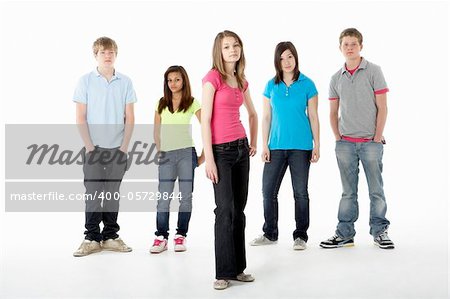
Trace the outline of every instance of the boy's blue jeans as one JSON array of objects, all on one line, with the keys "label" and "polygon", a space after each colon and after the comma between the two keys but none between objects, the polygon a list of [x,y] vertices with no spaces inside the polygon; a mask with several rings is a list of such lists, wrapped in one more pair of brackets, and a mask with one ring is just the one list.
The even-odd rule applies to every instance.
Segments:
[{"label": "boy's blue jeans", "polygon": [[163,236],[167,239],[169,235],[169,221],[170,205],[171,199],[176,198],[178,194],[173,194],[175,181],[178,179],[179,187],[179,191],[181,194],[177,225],[177,234],[186,236],[188,229],[192,208],[192,195],[194,184],[194,171],[197,166],[197,155],[194,147],[189,147],[165,152],[164,162],[159,165],[159,191],[162,197],[158,200],[157,209],[157,230],[155,233],[156,236]]},{"label": "boy's blue jeans", "polygon": [[336,234],[343,239],[353,238],[355,235],[354,223],[358,218],[358,185],[359,161],[362,162],[368,185],[370,201],[370,233],[373,237],[377,237],[388,227],[390,223],[385,216],[387,208],[383,187],[382,172],[382,168],[383,144],[375,142],[351,142],[344,140],[337,141],[335,150],[341,178],[343,191],[339,207],[338,218],[339,222],[337,226]]},{"label": "boy's blue jeans", "polygon": [[266,238],[273,241],[278,240],[278,195],[281,183],[288,166],[290,169],[293,192],[295,203],[295,216],[296,228],[293,234],[293,239],[300,238],[307,242],[308,239],[307,230],[309,226],[309,204],[308,183],[311,154],[312,150],[270,150],[270,163],[265,163],[263,173],[263,194],[264,214],[265,222],[263,227],[263,231]]}]

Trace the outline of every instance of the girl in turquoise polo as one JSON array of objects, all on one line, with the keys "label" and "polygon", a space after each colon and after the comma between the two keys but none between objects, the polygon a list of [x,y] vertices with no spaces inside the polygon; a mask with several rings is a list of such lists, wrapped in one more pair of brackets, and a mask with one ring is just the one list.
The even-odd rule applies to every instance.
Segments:
[{"label": "girl in turquoise polo", "polygon": [[264,234],[256,238],[251,242],[252,246],[275,244],[278,238],[278,191],[288,166],[290,170],[295,204],[295,217],[296,227],[293,233],[293,250],[302,250],[306,248],[306,243],[308,239],[307,230],[309,226],[309,206],[308,183],[310,163],[318,161],[320,155],[319,146],[319,123],[317,110],[318,100],[317,91],[313,81],[299,71],[299,65],[297,52],[292,42],[281,42],[276,47],[274,59],[276,74],[266,85],[264,92],[263,106],[264,110],[262,122],[262,136],[263,144],[262,159],[265,163],[263,173],[263,193],[264,215],[265,221],[263,227]]}]

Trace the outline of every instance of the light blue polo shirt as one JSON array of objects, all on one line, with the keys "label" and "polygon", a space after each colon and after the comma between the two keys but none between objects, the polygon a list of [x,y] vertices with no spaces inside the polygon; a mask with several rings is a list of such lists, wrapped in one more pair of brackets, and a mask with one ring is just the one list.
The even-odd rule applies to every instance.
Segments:
[{"label": "light blue polo shirt", "polygon": [[119,147],[122,143],[124,131],[125,108],[126,104],[133,103],[137,101],[136,95],[130,78],[116,71],[109,83],[95,68],[95,70],[81,77],[75,90],[73,98],[74,102],[82,103],[87,105],[87,121],[91,138],[94,145],[106,148],[112,148]]},{"label": "light blue polo shirt", "polygon": [[282,80],[279,84],[275,84],[275,78],[271,79],[266,85],[263,95],[270,100],[271,110],[272,108],[271,123],[268,146],[270,150],[313,150],[313,138],[310,123],[306,113],[309,100],[318,94],[317,90],[313,81],[301,73],[297,81],[293,82],[288,88]]}]

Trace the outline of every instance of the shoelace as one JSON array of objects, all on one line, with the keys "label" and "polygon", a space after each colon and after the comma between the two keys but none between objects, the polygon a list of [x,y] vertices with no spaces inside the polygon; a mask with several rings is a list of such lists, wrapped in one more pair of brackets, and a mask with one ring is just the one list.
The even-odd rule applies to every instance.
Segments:
[{"label": "shoelace", "polygon": [[174,240],[176,245],[183,245],[184,241],[184,238],[180,237],[175,239]]},{"label": "shoelace", "polygon": [[155,239],[154,242],[153,246],[160,246],[160,244],[164,242],[164,240]]},{"label": "shoelace", "polygon": [[337,235],[335,235],[327,240],[332,241],[339,239],[338,238],[340,237]]},{"label": "shoelace", "polygon": [[383,232],[379,237],[380,240],[384,241],[389,240],[389,238],[387,232]]}]

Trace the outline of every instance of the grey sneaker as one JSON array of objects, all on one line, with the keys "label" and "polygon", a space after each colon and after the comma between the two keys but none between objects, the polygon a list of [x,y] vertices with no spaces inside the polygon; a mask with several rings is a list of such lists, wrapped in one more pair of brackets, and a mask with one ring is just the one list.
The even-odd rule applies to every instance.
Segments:
[{"label": "grey sneaker", "polygon": [[236,280],[243,282],[252,282],[256,279],[250,274],[241,273],[236,276]]},{"label": "grey sneaker", "polygon": [[102,249],[105,250],[120,252],[131,252],[132,250],[132,248],[126,245],[122,239],[118,238],[114,239],[109,239],[102,242]]},{"label": "grey sneaker", "polygon": [[273,241],[267,238],[263,235],[261,235],[251,241],[250,244],[251,246],[255,246],[270,245],[275,244],[277,243],[276,239],[275,241]]},{"label": "grey sneaker", "polygon": [[393,242],[389,238],[387,230],[383,232],[378,236],[379,237],[374,238],[374,244],[380,248],[385,249],[394,249],[395,247]]},{"label": "grey sneaker", "polygon": [[100,252],[102,249],[99,242],[96,241],[84,240],[79,247],[73,254],[74,257],[80,257],[88,255],[92,253]]},{"label": "grey sneaker", "polygon": [[306,247],[306,243],[303,239],[299,238],[296,238],[294,241],[293,249],[296,250],[305,250],[307,246]]},{"label": "grey sneaker", "polygon": [[230,284],[228,280],[224,280],[220,279],[222,280],[216,280],[213,285],[214,289],[218,290],[222,290],[226,289],[229,285]]}]

